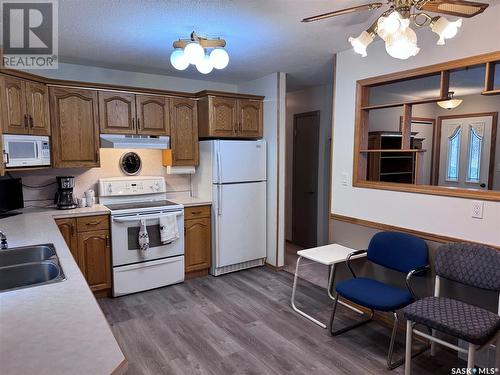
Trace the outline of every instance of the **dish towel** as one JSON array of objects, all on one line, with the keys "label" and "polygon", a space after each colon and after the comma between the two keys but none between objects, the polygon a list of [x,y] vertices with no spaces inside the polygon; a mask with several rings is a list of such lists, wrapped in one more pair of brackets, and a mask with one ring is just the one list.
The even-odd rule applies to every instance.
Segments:
[{"label": "dish towel", "polygon": [[164,244],[171,243],[179,238],[179,234],[177,222],[177,214],[170,214],[168,215],[162,216],[159,218],[160,236],[161,242]]},{"label": "dish towel", "polygon": [[149,236],[147,230],[146,223],[145,219],[141,219],[140,222],[140,227],[138,235],[138,242],[139,246],[140,254],[144,259],[148,256],[149,242]]}]

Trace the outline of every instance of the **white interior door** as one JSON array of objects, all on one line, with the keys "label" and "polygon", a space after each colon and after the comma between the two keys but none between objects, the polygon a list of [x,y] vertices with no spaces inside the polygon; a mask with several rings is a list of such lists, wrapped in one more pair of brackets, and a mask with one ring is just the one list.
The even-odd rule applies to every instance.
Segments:
[{"label": "white interior door", "polygon": [[439,185],[461,188],[488,189],[491,142],[492,130],[492,116],[486,116],[484,117],[456,118],[442,120],[440,146],[439,175]]},{"label": "white interior door", "polygon": [[250,141],[220,140],[222,141],[216,141],[215,147],[217,167],[214,172],[214,183],[230,183],[239,182],[262,181],[266,180],[266,143],[264,140]]},{"label": "white interior door", "polygon": [[255,182],[235,184],[214,185],[214,210],[215,218],[214,223],[216,251],[215,263],[216,267],[221,267],[266,257],[266,182]]}]

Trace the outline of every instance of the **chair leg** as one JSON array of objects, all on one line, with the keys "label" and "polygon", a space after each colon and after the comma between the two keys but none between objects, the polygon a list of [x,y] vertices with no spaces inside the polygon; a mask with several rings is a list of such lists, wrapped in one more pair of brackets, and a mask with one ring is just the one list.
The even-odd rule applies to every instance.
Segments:
[{"label": "chair leg", "polygon": [[[430,352],[431,356],[435,356],[436,350],[436,343],[433,341],[431,341],[431,350]],[[435,331],[433,328],[431,331],[431,336],[434,337],[435,337]]]},{"label": "chair leg", "polygon": [[475,366],[476,350],[476,346],[473,344],[469,343],[468,352],[468,356],[467,367],[470,368],[474,368]]},{"label": "chair leg", "polygon": [[371,311],[369,317],[361,321],[357,322],[353,324],[340,329],[336,331],[333,330],[333,324],[336,311],[337,307],[337,305],[339,302],[339,297],[338,293],[335,293],[334,300],[335,298],[332,312],[329,324],[329,332],[331,336],[334,336],[339,335],[345,332],[365,324],[371,321],[372,321],[374,314],[374,310],[369,310]]},{"label": "chair leg", "polygon": [[495,363],[495,367],[498,369],[500,369],[500,333],[497,334],[496,347]]},{"label": "chair leg", "polygon": [[406,336],[406,340],[405,361],[405,375],[411,375],[411,363],[412,355],[411,357],[412,347],[412,346],[413,323],[411,321],[407,320]]}]

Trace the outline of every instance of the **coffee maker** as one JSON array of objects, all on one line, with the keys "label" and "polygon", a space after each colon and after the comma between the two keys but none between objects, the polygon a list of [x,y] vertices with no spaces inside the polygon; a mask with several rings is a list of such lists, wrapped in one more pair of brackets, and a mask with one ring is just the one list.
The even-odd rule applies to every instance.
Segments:
[{"label": "coffee maker", "polygon": [[57,204],[57,209],[72,209],[77,207],[74,201],[73,193],[74,183],[74,176],[56,176],[57,184],[57,191],[55,197],[54,203]]}]

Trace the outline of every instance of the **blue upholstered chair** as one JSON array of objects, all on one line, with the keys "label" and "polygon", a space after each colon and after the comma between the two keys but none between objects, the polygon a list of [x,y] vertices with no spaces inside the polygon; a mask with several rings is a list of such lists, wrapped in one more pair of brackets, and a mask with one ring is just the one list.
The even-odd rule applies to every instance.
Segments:
[{"label": "blue upholstered chair", "polygon": [[[411,352],[413,334],[429,339],[431,343],[431,355],[435,355],[435,344],[437,343],[468,355],[468,368],[474,368],[476,351],[495,343],[496,347],[495,367],[500,369],[500,251],[483,245],[466,243],[455,243],[443,245],[439,248],[435,260],[435,269],[436,275],[434,296],[424,298],[404,308],[404,314],[407,320],[406,355],[405,374],[410,375],[411,369]],[[498,313],[495,313],[461,301],[441,296],[440,285],[442,278],[474,287],[499,293]],[[436,330],[463,340],[469,344],[467,350],[440,338],[436,337]],[[414,328],[415,323],[421,324],[432,330],[432,335],[427,334]]]},{"label": "blue upholstered chair", "polygon": [[[404,359],[393,362],[392,356],[398,323],[397,311],[413,302],[417,299],[410,285],[412,275],[428,270],[428,251],[426,243],[421,239],[412,235],[396,232],[380,232],[373,236],[367,250],[359,250],[349,254],[346,263],[354,278],[336,283],[335,301],[330,321],[329,330],[332,335],[337,335],[371,321],[375,311],[392,312],[394,317],[394,322],[387,359],[387,368],[392,369],[402,364]],[[378,265],[406,274],[406,289],[399,288],[370,278],[356,276],[350,264],[350,257],[366,252],[368,260]],[[371,313],[364,320],[338,330],[334,331],[333,324],[339,295],[340,296],[366,308],[370,309]],[[421,350],[415,354],[420,354]]]}]

